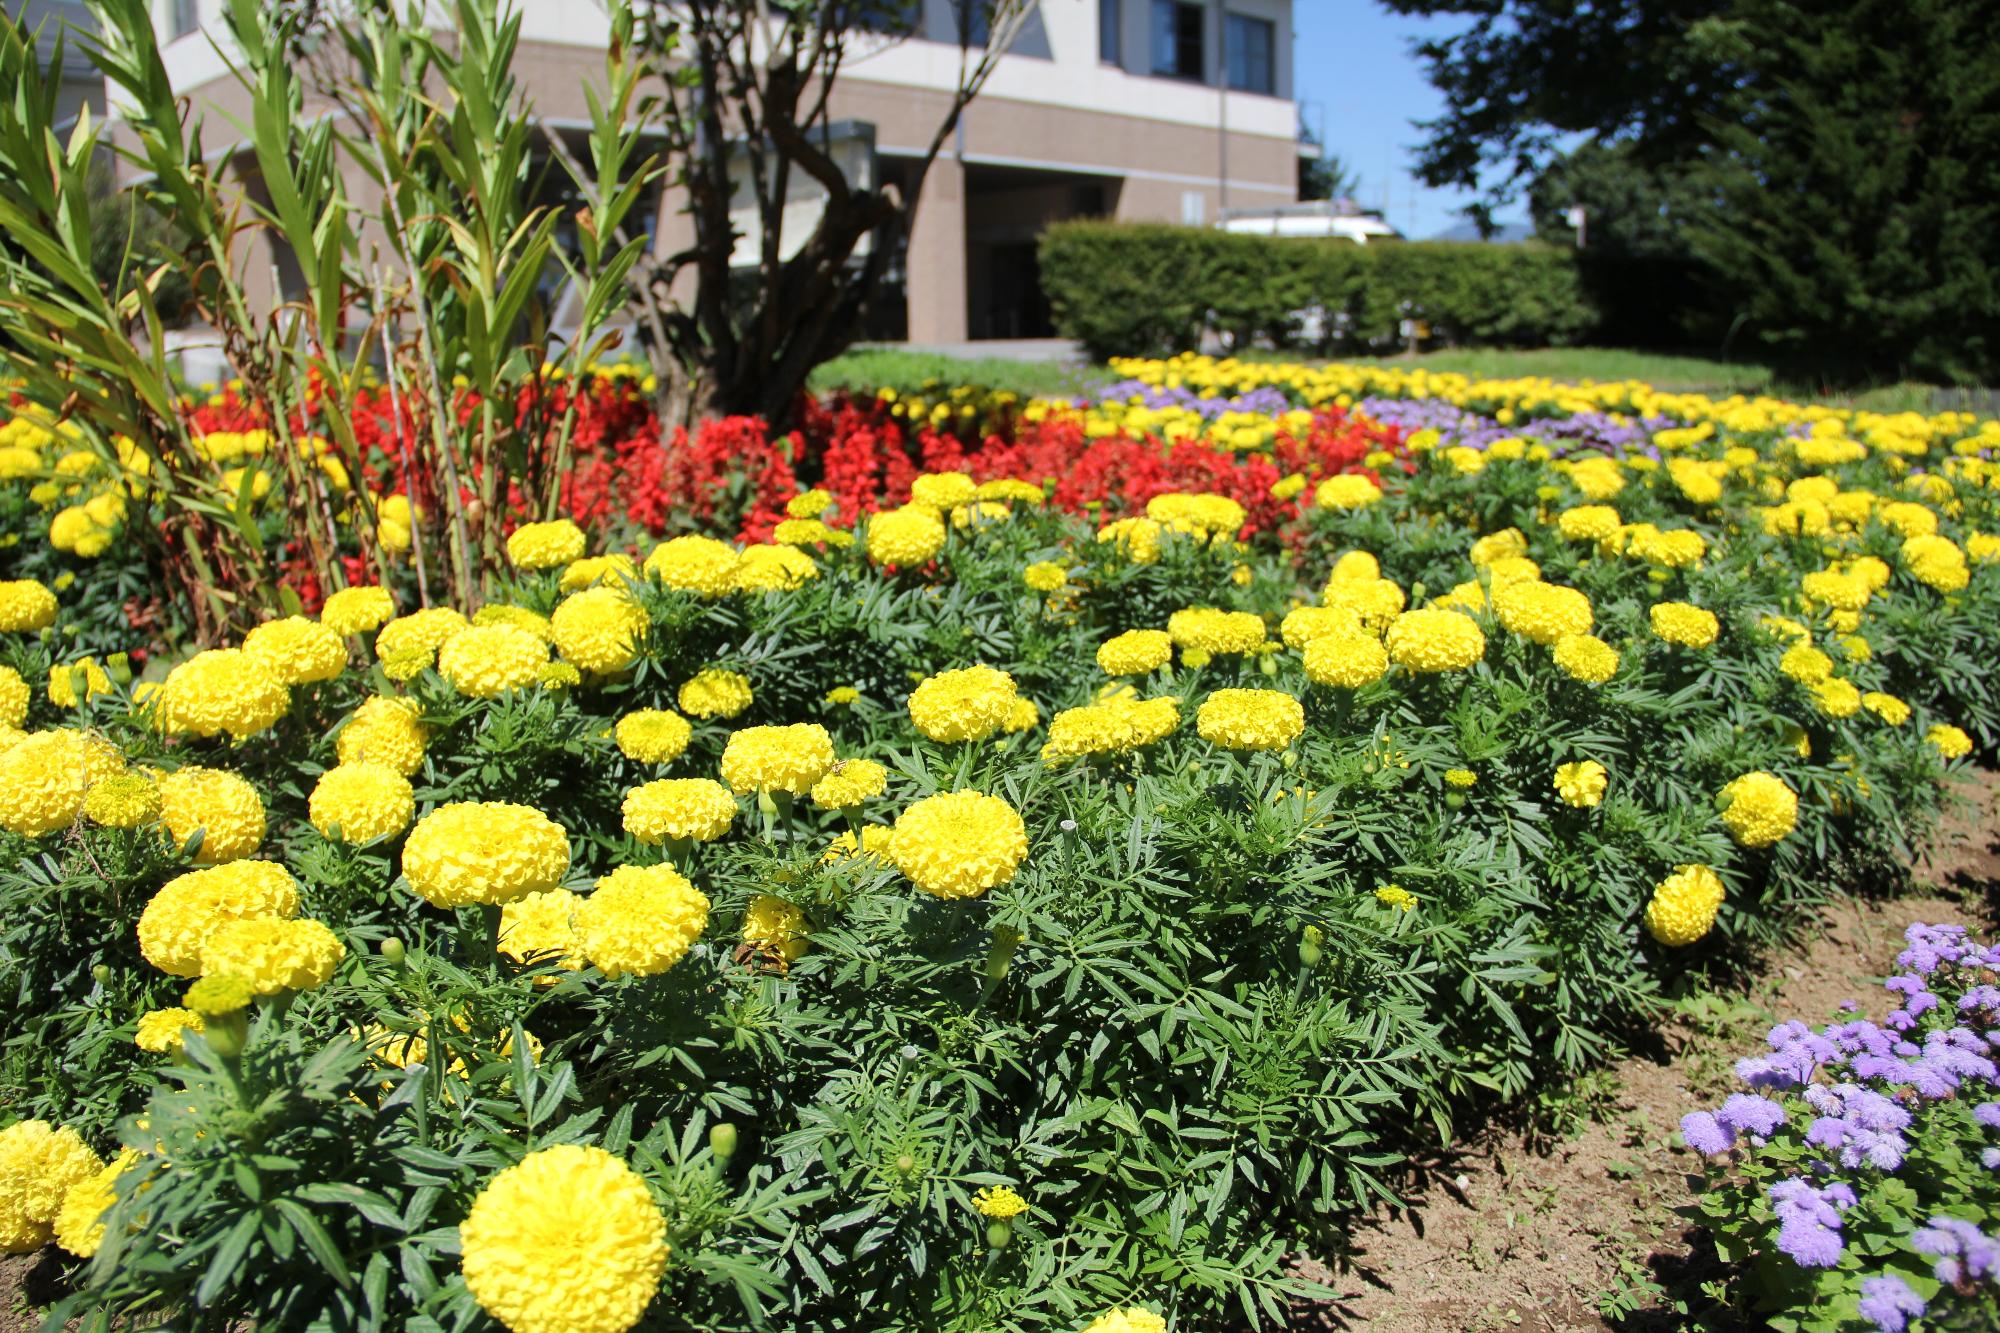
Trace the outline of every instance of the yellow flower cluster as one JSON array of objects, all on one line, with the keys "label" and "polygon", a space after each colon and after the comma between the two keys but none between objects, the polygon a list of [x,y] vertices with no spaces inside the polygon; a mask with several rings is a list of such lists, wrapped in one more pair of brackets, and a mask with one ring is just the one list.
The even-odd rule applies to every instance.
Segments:
[{"label": "yellow flower cluster", "polygon": [[597,880],[595,891],[576,905],[574,918],[583,953],[607,978],[656,975],[678,964],[705,928],[710,900],[670,866],[620,866]]},{"label": "yellow flower cluster", "polygon": [[1167,665],[1171,658],[1173,639],[1166,630],[1134,629],[1117,634],[1100,645],[1095,655],[1099,669],[1111,676],[1145,675]]},{"label": "yellow flower cluster", "polygon": [[582,530],[569,518],[551,521],[530,523],[519,526],[509,535],[507,543],[508,558],[515,567],[524,570],[542,570],[569,564],[583,557],[586,549],[586,537]]},{"label": "yellow flower cluster", "polygon": [[743,674],[718,668],[705,668],[679,687],[677,699],[680,710],[689,716],[702,719],[731,718],[746,710],[755,701],[750,680]]},{"label": "yellow flower cluster", "polygon": [[493,698],[512,690],[535,686],[548,659],[548,646],[542,638],[516,625],[502,623],[471,626],[447,639],[437,651],[437,670],[458,693],[475,698]]},{"label": "yellow flower cluster", "polygon": [[1294,696],[1275,690],[1226,688],[1212,692],[1197,709],[1197,731],[1207,741],[1233,750],[1275,750],[1287,748],[1304,732],[1304,707]]},{"label": "yellow flower cluster", "polygon": [[622,804],[623,828],[644,844],[655,845],[663,842],[712,841],[725,835],[738,814],[738,804],[730,789],[708,778],[660,779],[627,792]]},{"label": "yellow flower cluster", "polygon": [[403,774],[385,764],[362,761],[341,764],[323,773],[314,786],[308,805],[310,822],[324,837],[357,844],[400,834],[409,827],[415,815],[414,789]]},{"label": "yellow flower cluster", "polygon": [[1398,666],[1415,673],[1434,673],[1467,669],[1482,659],[1486,649],[1486,637],[1475,620],[1455,610],[1427,608],[1401,612],[1390,623],[1383,639],[1389,658]]},{"label": "yellow flower cluster", "polygon": [[617,747],[625,757],[636,762],[654,765],[668,765],[686,751],[693,729],[686,719],[671,711],[658,709],[644,709],[625,715],[615,724],[614,733]]},{"label": "yellow flower cluster", "polygon": [[644,562],[644,570],[671,589],[706,599],[719,599],[736,590],[737,572],[741,558],[734,546],[716,539],[695,534],[673,538],[657,546]]},{"label": "yellow flower cluster", "polygon": [[887,769],[879,763],[865,759],[837,760],[811,788],[812,800],[817,807],[827,810],[850,810],[869,800],[883,795],[887,785]]},{"label": "yellow flower cluster", "polygon": [[405,699],[377,695],[363,702],[352,714],[336,737],[336,754],[341,764],[378,764],[408,778],[423,765],[427,736],[414,704]]},{"label": "yellow flower cluster", "polygon": [[1719,634],[1720,622],[1712,612],[1685,602],[1661,602],[1649,607],[1649,622],[1652,634],[1665,642],[1696,650],[1710,648]]},{"label": "yellow flower cluster", "polygon": [[29,1253],[50,1241],[67,1194],[76,1186],[92,1179],[105,1166],[71,1127],[58,1128],[43,1120],[27,1119],[0,1130],[0,1253]]},{"label": "yellow flower cluster", "polygon": [[1576,589],[1536,581],[1517,582],[1496,590],[1492,599],[1500,624],[1509,631],[1542,645],[1552,646],[1566,636],[1587,634],[1593,626],[1593,612],[1588,598]]},{"label": "yellow flower cluster", "polygon": [[1723,823],[1734,840],[1744,847],[1759,848],[1773,845],[1791,833],[1795,827],[1798,805],[1797,793],[1780,778],[1768,772],[1756,771],[1737,778],[1725,786],[1720,794]]},{"label": "yellow flower cluster", "polygon": [[[242,741],[271,727],[290,709],[290,691],[265,661],[242,649],[217,649],[201,652],[172,668],[151,701],[155,726],[164,733],[209,737],[225,734]],[[339,657],[344,664],[344,648]]]},{"label": "yellow flower cluster", "polygon": [[1558,794],[1567,805],[1578,808],[1593,808],[1601,803],[1608,786],[1608,772],[1602,764],[1592,759],[1561,764],[1554,772],[1554,786]]},{"label": "yellow flower cluster", "polygon": [[807,793],[830,771],[836,759],[830,734],[820,724],[795,724],[783,726],[757,726],[736,731],[729,737],[719,763],[723,779],[739,795],[778,791],[795,796]]},{"label": "yellow flower cluster", "polygon": [[235,773],[190,765],[163,776],[159,782],[161,824],[174,845],[185,847],[198,832],[202,839],[193,857],[201,863],[220,864],[252,855],[263,842],[268,824],[262,799],[251,784]]},{"label": "yellow flower cluster", "polygon": [[1165,738],[1180,725],[1178,702],[1170,696],[1143,700],[1127,695],[1114,695],[1087,706],[1059,711],[1051,721],[1047,739],[1041,752],[1044,760],[1053,763],[1093,755],[1110,755],[1130,753]]},{"label": "yellow flower cluster", "polygon": [[884,511],[871,517],[866,526],[866,548],[870,559],[878,564],[904,570],[920,568],[936,557],[945,542],[946,527],[933,510],[913,503],[900,509]]},{"label": "yellow flower cluster", "polygon": [[623,586],[593,586],[574,593],[557,605],[549,620],[555,646],[562,658],[582,671],[604,675],[622,672],[636,662],[649,625],[645,610]]},{"label": "yellow flower cluster", "polygon": [[920,682],[907,701],[910,716],[917,729],[931,740],[943,743],[983,741],[1007,725],[1017,699],[1015,683],[1009,674],[983,665],[937,673]]},{"label": "yellow flower cluster", "polygon": [[257,996],[313,989],[327,982],[346,953],[345,948],[329,928],[315,920],[271,917],[249,917],[221,923],[208,934],[201,946],[200,968],[203,975],[235,978],[246,983]]},{"label": "yellow flower cluster", "polygon": [[297,884],[284,866],[271,861],[243,860],[182,874],[158,889],[142,912],[137,927],[141,955],[153,966],[175,977],[201,976],[203,952],[212,936],[225,925],[244,920],[290,920],[298,915],[300,904]]}]

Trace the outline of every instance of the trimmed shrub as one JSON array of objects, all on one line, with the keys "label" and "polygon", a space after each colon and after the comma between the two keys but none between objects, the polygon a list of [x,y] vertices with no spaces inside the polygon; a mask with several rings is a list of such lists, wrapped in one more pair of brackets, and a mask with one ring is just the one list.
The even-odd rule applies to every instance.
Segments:
[{"label": "trimmed shrub", "polygon": [[1239,346],[1254,343],[1327,354],[1395,343],[1403,318],[1426,324],[1428,340],[1453,344],[1538,345],[1571,343],[1596,322],[1572,252],[1536,245],[1513,246],[1443,243],[1355,245],[1347,241],[1254,236],[1177,225],[1088,222],[1062,223],[1045,233],[1040,251],[1043,280],[1060,332],[1081,342],[1094,357],[1165,354],[1196,345],[1211,332]]}]

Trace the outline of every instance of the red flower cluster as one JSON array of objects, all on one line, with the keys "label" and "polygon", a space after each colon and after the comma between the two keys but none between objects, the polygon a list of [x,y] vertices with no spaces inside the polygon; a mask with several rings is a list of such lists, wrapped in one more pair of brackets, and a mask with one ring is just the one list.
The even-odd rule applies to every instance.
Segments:
[{"label": "red flower cluster", "polygon": [[[899,421],[885,401],[840,395],[802,405],[799,430],[773,438],[761,418],[728,417],[664,431],[653,403],[631,379],[600,377],[577,383],[540,381],[523,387],[514,405],[515,427],[539,442],[529,453],[530,468],[561,467],[561,507],[581,524],[620,537],[696,530],[753,541],[768,540],[789,498],[810,485],[824,486],[839,504],[834,522],[850,526],[860,515],[906,501],[920,472],[963,471],[980,481],[1011,477],[1049,486],[1054,506],[1109,518],[1140,512],[1154,496],[1169,492],[1214,492],[1236,499],[1249,513],[1248,532],[1275,530],[1297,514],[1297,502],[1273,499],[1271,487],[1291,472],[1313,479],[1358,468],[1369,451],[1395,449],[1400,433],[1331,407],[1320,411],[1300,437],[1280,432],[1270,452],[1243,453],[1147,436],[1088,437],[1081,414],[1059,413],[1038,422],[1010,416],[991,419],[992,433],[974,438]],[[423,508],[441,486],[427,432],[413,416],[413,405],[371,388],[359,395],[352,427],[364,454],[364,483],[376,493],[406,492]],[[189,412],[196,431],[254,429],[265,419],[259,406],[227,392]],[[462,424],[476,421],[481,403],[463,394],[454,406]],[[558,429],[573,402],[576,412],[565,448]],[[526,513],[518,488],[509,497],[512,514]]]}]

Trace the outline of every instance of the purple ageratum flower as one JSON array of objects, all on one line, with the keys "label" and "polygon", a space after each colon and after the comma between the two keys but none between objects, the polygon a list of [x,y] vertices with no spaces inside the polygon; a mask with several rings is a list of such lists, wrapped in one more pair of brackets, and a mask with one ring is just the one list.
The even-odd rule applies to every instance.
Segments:
[{"label": "purple ageratum flower", "polygon": [[1989,1101],[1974,1107],[1972,1113],[1974,1121],[1984,1128],[2000,1130],[2000,1101]]},{"label": "purple ageratum flower", "polygon": [[1733,1133],[1751,1138],[1754,1143],[1760,1144],[1786,1122],[1787,1116],[1783,1106],[1768,1098],[1739,1093],[1729,1096],[1716,1116],[1719,1123]]},{"label": "purple ageratum flower", "polygon": [[1851,1188],[1837,1182],[1822,1189],[1799,1177],[1772,1185],[1768,1192],[1780,1224],[1777,1248],[1802,1267],[1830,1268],[1838,1263],[1842,1250],[1840,1209],[1853,1206],[1856,1200]]},{"label": "purple ageratum flower", "polygon": [[1851,1013],[1858,1011],[1858,1003],[1852,999],[1844,999],[1837,1006],[1840,1012]]},{"label": "purple ageratum flower", "polygon": [[1927,977],[1943,964],[1959,962],[1970,954],[1976,955],[1982,951],[1968,944],[1966,930],[1963,926],[1913,923],[1905,931],[1906,948],[1897,956],[1897,966]]},{"label": "purple ageratum flower", "polygon": [[1892,1099],[1877,1091],[1852,1084],[1844,1084],[1837,1089],[1846,1105],[1845,1115],[1861,1128],[1878,1133],[1898,1132],[1907,1129],[1912,1121],[1910,1112]]},{"label": "purple ageratum flower", "polygon": [[1680,1123],[1683,1140],[1689,1148],[1707,1157],[1717,1157],[1731,1150],[1734,1144],[1734,1134],[1719,1122],[1717,1116],[1711,1112],[1701,1111],[1685,1115]]},{"label": "purple ageratum flower", "polygon": [[1988,1147],[1981,1150],[1980,1160],[1982,1165],[1987,1170],[2000,1171],[2000,1147]]},{"label": "purple ageratum flower", "polygon": [[1933,1273],[1939,1282],[1955,1285],[1964,1280],[1984,1280],[2000,1272],[2000,1242],[1988,1237],[1973,1223],[1955,1217],[1935,1215],[1926,1226],[1912,1234],[1912,1243],[1918,1251],[1933,1259]]},{"label": "purple ageratum flower", "polygon": [[2000,986],[1983,984],[1973,987],[1961,996],[1957,1003],[1959,1012],[1968,1014],[1978,1011],[2000,1013]]},{"label": "purple ageratum flower", "polygon": [[1857,1020],[1848,1023],[1831,1026],[1827,1029],[1825,1035],[1838,1051],[1849,1055],[1864,1054],[1886,1055],[1892,1052],[1897,1039],[1871,1021]]},{"label": "purple ageratum flower", "polygon": [[1893,1172],[1900,1167],[1907,1154],[1908,1144],[1899,1133],[1870,1130],[1852,1120],[1822,1115],[1807,1129],[1806,1143],[1836,1153],[1841,1166],[1851,1170],[1867,1165],[1878,1170]]},{"label": "purple ageratum flower", "polygon": [[1860,1315],[1873,1322],[1878,1333],[1904,1333],[1910,1319],[1925,1312],[1926,1302],[1899,1277],[1894,1275],[1882,1275],[1866,1279],[1861,1283]]},{"label": "purple ageratum flower", "polygon": [[1841,1098],[1832,1088],[1819,1084],[1811,1084],[1806,1087],[1802,1094],[1804,1100],[1815,1113],[1825,1116],[1839,1116],[1844,1113],[1845,1105]]}]

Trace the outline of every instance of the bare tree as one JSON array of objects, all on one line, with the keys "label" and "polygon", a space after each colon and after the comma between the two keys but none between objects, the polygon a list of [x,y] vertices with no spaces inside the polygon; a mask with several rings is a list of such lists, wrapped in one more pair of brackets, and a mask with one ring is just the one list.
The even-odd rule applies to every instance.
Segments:
[{"label": "bare tree", "polygon": [[[680,419],[708,413],[752,413],[779,424],[790,416],[811,370],[850,345],[911,229],[926,175],[971,103],[1036,10],[1040,0],[952,0],[959,51],[957,82],[927,148],[903,184],[849,181],[833,152],[831,96],[850,54],[911,36],[922,22],[922,0],[649,0],[641,5],[635,43],[654,60],[666,90],[662,107],[671,186],[684,192],[693,243],[634,271],[633,280],[667,411]],[[787,245],[784,213],[794,182],[804,176],[824,191],[824,205],[803,244]],[[747,184],[756,211],[755,267],[732,266],[739,244],[731,202]],[[692,304],[673,300],[677,279],[692,272]]]}]

